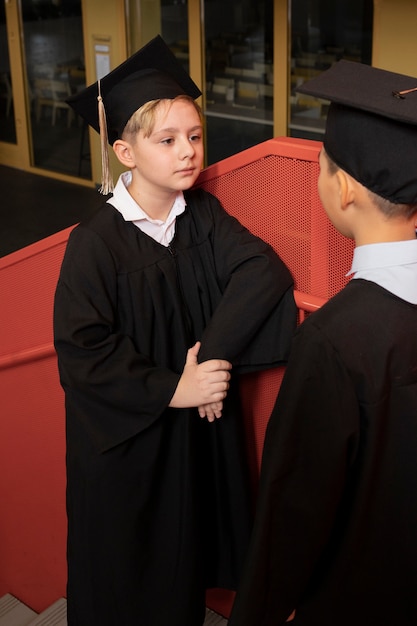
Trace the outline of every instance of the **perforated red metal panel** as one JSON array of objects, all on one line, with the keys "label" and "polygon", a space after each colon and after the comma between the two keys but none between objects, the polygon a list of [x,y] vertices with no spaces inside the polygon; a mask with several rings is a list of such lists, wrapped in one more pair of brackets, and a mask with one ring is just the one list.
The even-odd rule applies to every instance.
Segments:
[{"label": "perforated red metal panel", "polygon": [[0,498],[1,504],[0,527],[0,596],[11,593],[36,611],[41,611],[65,594],[66,582],[65,444],[64,431],[64,402],[59,385],[55,358],[51,357],[0,370],[1,419],[0,424]]},{"label": "perforated red metal panel", "polygon": [[0,596],[10,592],[37,612],[41,611],[66,593],[66,544],[64,398],[59,382],[56,359],[52,343],[52,312],[54,292],[67,239],[68,230],[0,259],[0,386],[1,408],[0,431],[0,500],[2,504],[0,518]]},{"label": "perforated red metal panel", "polygon": [[297,289],[327,299],[341,289],[347,282],[345,275],[350,268],[353,247],[353,243],[339,234],[329,221],[321,205],[317,190],[319,143],[300,139],[280,138],[267,141],[206,169],[199,178],[199,184],[219,198],[228,212],[234,215],[247,227],[272,245],[292,271]]},{"label": "perforated red metal panel", "polygon": [[71,229],[67,229],[60,233],[17,252],[0,259],[1,292],[0,323],[1,340],[0,345],[0,368],[2,364],[2,357],[36,348],[42,345],[51,344],[53,335],[52,324],[52,316],[53,298],[68,234]]},{"label": "perforated red metal panel", "polygon": [[261,461],[263,444],[266,427],[270,415],[281,383],[284,372],[284,367],[279,368],[253,374],[243,375],[241,383],[241,396],[244,415],[248,460],[251,472],[253,493],[256,494],[257,481]]},{"label": "perforated red metal panel", "polygon": [[[3,504],[0,516],[0,595],[9,591],[38,612],[65,593],[65,534],[64,409],[63,394],[59,384],[52,340],[52,313],[53,299],[61,262],[70,228],[0,260],[0,396],[2,400],[0,427],[0,500]],[[256,234],[272,244],[292,271],[298,290],[326,299],[345,285],[353,246],[333,229],[323,212],[317,195],[318,155],[320,143],[281,138],[260,144],[206,169],[197,182],[219,197],[226,209]],[[245,376],[242,381],[242,395],[249,459],[255,490],[266,425],[284,373],[281,369]],[[233,596],[224,592],[209,594],[209,607],[228,615]]]}]

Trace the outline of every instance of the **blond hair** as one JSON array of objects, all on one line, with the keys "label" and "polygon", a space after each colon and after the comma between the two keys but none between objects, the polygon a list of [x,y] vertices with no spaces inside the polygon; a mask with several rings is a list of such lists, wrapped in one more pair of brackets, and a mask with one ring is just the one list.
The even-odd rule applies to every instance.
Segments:
[{"label": "blond hair", "polygon": [[172,103],[179,100],[183,100],[192,103],[200,118],[202,121],[202,112],[200,106],[188,95],[184,94],[169,100],[165,99],[159,99],[148,101],[137,110],[136,110],[128,121],[123,131],[122,138],[123,140],[130,141],[142,130],[145,137],[149,137],[153,131],[157,112],[161,103],[168,103],[172,107]]}]

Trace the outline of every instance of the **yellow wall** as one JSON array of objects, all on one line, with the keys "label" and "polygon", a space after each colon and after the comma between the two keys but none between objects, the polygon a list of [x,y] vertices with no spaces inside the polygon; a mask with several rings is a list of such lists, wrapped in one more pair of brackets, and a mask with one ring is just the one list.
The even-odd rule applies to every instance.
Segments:
[{"label": "yellow wall", "polygon": [[128,51],[130,55],[137,51],[151,39],[161,33],[161,4],[160,0],[128,0],[126,3],[126,12],[128,39]]},{"label": "yellow wall", "polygon": [[[290,88],[289,65],[288,59],[290,55],[289,30],[289,15],[288,17],[289,3],[285,0],[274,0],[274,73],[274,107],[273,111],[274,121],[274,136],[284,136],[287,134],[289,110],[289,102],[287,94]],[[285,98],[281,97],[285,92]]]},{"label": "yellow wall", "polygon": [[372,66],[417,77],[417,38],[416,34],[417,20],[417,0],[374,0],[374,21]]},{"label": "yellow wall", "polygon": [[[109,47],[110,59],[110,70],[114,69],[127,58],[127,42],[124,0],[112,0],[112,2],[103,2],[103,0],[82,0],[82,7],[86,72],[86,81],[88,86],[97,80],[96,69],[96,46],[101,44]],[[101,156],[99,135],[90,128],[91,164],[93,181],[98,184],[101,180]],[[110,150],[111,160],[111,166],[114,176],[115,182],[118,175],[123,169],[115,158],[112,150]]]}]

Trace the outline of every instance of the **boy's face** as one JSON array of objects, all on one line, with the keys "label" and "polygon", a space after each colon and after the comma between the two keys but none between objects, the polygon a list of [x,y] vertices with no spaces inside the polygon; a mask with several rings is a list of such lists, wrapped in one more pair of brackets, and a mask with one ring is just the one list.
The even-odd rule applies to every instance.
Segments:
[{"label": "boy's face", "polygon": [[203,163],[204,152],[203,143],[203,131],[200,118],[192,102],[182,100],[162,101],[157,110],[153,131],[149,137],[145,137],[142,129],[138,134],[132,148],[135,165],[133,173],[142,189],[150,193],[182,191],[191,188],[200,173]]}]

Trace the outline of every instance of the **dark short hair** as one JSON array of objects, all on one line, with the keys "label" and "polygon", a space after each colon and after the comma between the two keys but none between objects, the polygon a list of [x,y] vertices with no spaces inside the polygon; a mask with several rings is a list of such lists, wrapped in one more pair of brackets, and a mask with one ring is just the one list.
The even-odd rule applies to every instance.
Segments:
[{"label": "dark short hair", "polygon": [[[403,217],[406,219],[410,219],[413,215],[417,214],[417,203],[395,203],[388,200],[379,195],[367,188],[368,195],[375,206],[387,217]],[[324,153],[328,164],[328,168],[330,175],[335,175],[340,168],[324,149]]]}]

